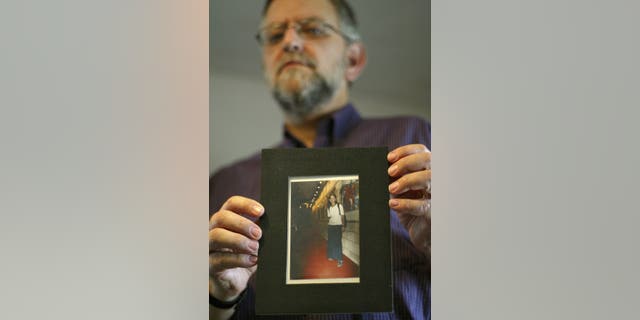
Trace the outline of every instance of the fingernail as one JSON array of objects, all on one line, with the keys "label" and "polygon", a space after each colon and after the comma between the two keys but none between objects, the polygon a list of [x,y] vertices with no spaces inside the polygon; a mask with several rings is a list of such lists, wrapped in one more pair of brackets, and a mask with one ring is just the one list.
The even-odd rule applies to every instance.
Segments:
[{"label": "fingernail", "polygon": [[389,201],[389,205],[392,207],[396,207],[399,203],[398,200],[394,199],[392,199]]},{"label": "fingernail", "polygon": [[392,165],[394,166],[391,166],[388,170],[389,175],[393,175],[397,172],[398,168],[398,166],[396,165]]},{"label": "fingernail", "polygon": [[252,209],[253,209],[254,213],[259,214],[261,214],[263,211],[263,207],[258,205],[254,205]]},{"label": "fingernail", "polygon": [[391,161],[392,162],[396,160],[396,154],[392,152],[391,151],[388,155],[388,161]]},{"label": "fingernail", "polygon": [[395,192],[398,187],[398,182],[396,182],[392,183],[389,187],[389,191],[391,192]]},{"label": "fingernail", "polygon": [[255,256],[251,255],[250,257],[249,255],[249,261],[252,263],[256,263],[258,258],[259,257]]},{"label": "fingernail", "polygon": [[256,252],[258,250],[258,246],[259,246],[258,242],[252,242],[254,241],[250,242],[248,246],[250,250],[253,250],[251,251]]},{"label": "fingernail", "polygon": [[250,232],[255,239],[260,239],[261,235],[261,230],[259,228],[255,228],[255,226],[253,229],[252,227]]}]

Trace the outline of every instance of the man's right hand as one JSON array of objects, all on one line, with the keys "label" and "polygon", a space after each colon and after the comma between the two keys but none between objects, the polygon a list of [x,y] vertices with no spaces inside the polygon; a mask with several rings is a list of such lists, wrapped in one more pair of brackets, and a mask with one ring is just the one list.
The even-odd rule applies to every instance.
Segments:
[{"label": "man's right hand", "polygon": [[255,200],[239,196],[233,196],[227,200],[219,210],[211,216],[209,226],[209,256],[210,294],[219,300],[230,301],[237,297],[247,286],[248,280],[255,271],[257,267],[258,241],[262,235],[262,231],[256,224],[246,217],[259,218],[264,212],[263,206]]}]

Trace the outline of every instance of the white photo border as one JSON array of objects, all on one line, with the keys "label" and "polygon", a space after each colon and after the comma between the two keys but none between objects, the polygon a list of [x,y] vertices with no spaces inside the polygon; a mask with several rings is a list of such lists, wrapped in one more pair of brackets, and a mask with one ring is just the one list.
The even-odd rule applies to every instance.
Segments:
[{"label": "white photo border", "polygon": [[292,183],[297,182],[329,181],[342,180],[355,180],[359,181],[359,175],[329,175],[325,176],[306,176],[288,177],[288,197],[287,220],[287,239],[286,274],[286,285],[311,284],[344,283],[360,283],[360,277],[342,278],[305,279],[291,279],[291,220],[292,196],[291,198],[292,190]]}]

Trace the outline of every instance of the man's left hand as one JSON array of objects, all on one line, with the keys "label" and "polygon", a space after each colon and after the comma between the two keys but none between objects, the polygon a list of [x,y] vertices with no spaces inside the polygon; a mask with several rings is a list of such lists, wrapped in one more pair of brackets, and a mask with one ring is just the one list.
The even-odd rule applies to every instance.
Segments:
[{"label": "man's left hand", "polygon": [[423,144],[412,144],[397,148],[388,154],[388,160],[390,164],[388,171],[389,176],[394,180],[389,186],[391,197],[389,205],[398,215],[399,220],[407,230],[414,246],[429,256],[431,251],[430,229],[431,221],[431,152]]}]

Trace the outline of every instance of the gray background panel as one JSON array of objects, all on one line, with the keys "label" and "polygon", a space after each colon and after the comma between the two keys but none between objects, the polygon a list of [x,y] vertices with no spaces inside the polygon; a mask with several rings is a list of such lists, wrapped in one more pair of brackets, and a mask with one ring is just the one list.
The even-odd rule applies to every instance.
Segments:
[{"label": "gray background panel", "polygon": [[[10,1],[0,2],[0,143],[2,150],[0,161],[0,319],[206,319],[206,244],[207,178],[210,168],[207,137],[208,85],[207,1],[160,3],[156,2]],[[440,319],[637,319],[638,281],[637,190],[638,86],[637,4],[632,1],[565,1],[450,1],[433,3],[431,29],[434,196],[433,209],[433,316]]]}]

